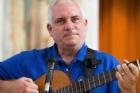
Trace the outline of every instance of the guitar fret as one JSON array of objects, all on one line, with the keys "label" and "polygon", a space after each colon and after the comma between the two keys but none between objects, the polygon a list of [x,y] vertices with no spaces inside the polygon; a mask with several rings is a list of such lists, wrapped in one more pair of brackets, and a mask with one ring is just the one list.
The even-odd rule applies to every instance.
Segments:
[{"label": "guitar fret", "polygon": [[61,87],[58,92],[59,93],[63,93],[61,92],[62,88]]},{"label": "guitar fret", "polygon": [[[112,77],[110,73],[109,72],[105,73],[106,84],[107,83],[111,81],[112,81]],[[111,76],[111,77],[110,78],[110,76]]]},{"label": "guitar fret", "polygon": [[54,89],[53,93],[59,93],[59,89],[55,90]]},{"label": "guitar fret", "polygon": [[65,90],[66,91],[64,92],[69,93],[68,91],[68,87],[66,85]]},{"label": "guitar fret", "polygon": [[99,74],[100,80],[100,85],[99,86],[103,84],[105,84],[106,80],[104,78],[103,74]]},{"label": "guitar fret", "polygon": [[69,87],[67,87],[68,93],[70,93]]},{"label": "guitar fret", "polygon": [[64,91],[63,87],[62,89],[61,87],[60,93],[63,93]]},{"label": "guitar fret", "polygon": [[63,93],[63,88],[61,88],[60,93]]},{"label": "guitar fret", "polygon": [[[79,80],[80,86],[80,93],[83,93],[83,91],[87,91],[86,88],[86,84],[85,80],[81,80],[80,82]],[[88,83],[88,85],[89,85],[89,84]]]},{"label": "guitar fret", "polygon": [[109,69],[109,75],[112,82],[112,78],[110,70]]},{"label": "guitar fret", "polygon": [[136,59],[137,63],[139,71],[140,71],[140,63],[138,59],[137,60]]},{"label": "guitar fret", "polygon": [[71,89],[71,93],[75,93],[73,91],[73,87],[71,83],[70,87]]},{"label": "guitar fret", "polygon": [[59,89],[58,93],[61,93],[61,87],[60,90]]},{"label": "guitar fret", "polygon": [[63,91],[64,89],[64,93],[66,93],[66,90],[64,86]]},{"label": "guitar fret", "polygon": [[53,91],[52,93],[59,93],[57,91]]},{"label": "guitar fret", "polygon": [[103,75],[104,81],[106,83],[105,73],[103,71]]},{"label": "guitar fret", "polygon": [[[54,90],[55,91],[51,93],[59,93],[59,90],[61,89],[58,89]],[[39,93],[40,93],[40,92],[39,91]]]},{"label": "guitar fret", "polygon": [[[56,93],[56,91],[52,91],[49,93]],[[39,91],[39,93],[40,93],[40,92]],[[44,91],[44,93],[45,93],[45,92]]]},{"label": "guitar fret", "polygon": [[98,75],[94,77],[94,82],[92,78],[91,81],[92,82],[90,82],[92,86],[93,89],[93,85],[95,89],[98,85],[99,87],[100,82],[99,73]]},{"label": "guitar fret", "polygon": [[53,92],[55,93],[59,93],[59,89],[58,89]]},{"label": "guitar fret", "polygon": [[91,88],[90,83],[88,78],[87,81],[88,79],[89,90]]},{"label": "guitar fret", "polygon": [[93,80],[93,84],[94,88],[96,87],[95,82],[94,75],[92,79]]},{"label": "guitar fret", "polygon": [[85,79],[84,81],[83,79],[84,89],[86,91]]},{"label": "guitar fret", "polygon": [[98,76],[96,76],[94,77],[95,81],[94,84],[95,82],[95,89],[99,84]]},{"label": "guitar fret", "polygon": [[98,73],[98,75],[99,85],[101,85],[100,77]]},{"label": "guitar fret", "polygon": [[112,80],[115,80],[116,78],[116,74],[115,76],[117,69],[114,69],[110,72],[112,72]]},{"label": "guitar fret", "polygon": [[81,88],[82,90],[80,82],[78,82],[80,93],[82,92]]},{"label": "guitar fret", "polygon": [[77,92],[74,93],[78,93],[77,90],[77,85],[76,84],[77,82],[74,83],[75,87],[75,91]]},{"label": "guitar fret", "polygon": [[85,90],[86,88],[85,92],[86,91],[90,89],[88,79],[87,79],[83,81],[85,82]]},{"label": "guitar fret", "polygon": [[66,89],[66,93],[69,93],[69,87],[67,85]]}]

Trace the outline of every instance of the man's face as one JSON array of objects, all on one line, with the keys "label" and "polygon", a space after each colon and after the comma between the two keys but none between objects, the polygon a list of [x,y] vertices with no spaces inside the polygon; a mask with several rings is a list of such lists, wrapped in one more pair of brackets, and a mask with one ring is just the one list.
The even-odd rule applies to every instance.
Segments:
[{"label": "man's face", "polygon": [[48,29],[55,42],[58,44],[56,45],[62,46],[66,45],[67,46],[74,46],[80,44],[80,45],[84,43],[86,35],[87,24],[87,20],[83,18],[82,14],[78,6],[72,2],[68,2],[64,3],[58,3],[53,7],[52,14],[52,23],[48,25]]}]

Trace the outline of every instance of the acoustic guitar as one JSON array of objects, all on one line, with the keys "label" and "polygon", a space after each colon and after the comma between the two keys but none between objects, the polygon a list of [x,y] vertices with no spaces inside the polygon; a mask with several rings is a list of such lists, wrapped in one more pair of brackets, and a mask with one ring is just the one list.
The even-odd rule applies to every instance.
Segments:
[{"label": "acoustic guitar", "polygon": [[[71,81],[68,76],[69,75],[67,75],[63,72],[56,70],[54,70],[53,81],[52,79],[51,85],[51,89],[52,89],[51,93],[87,93],[88,90],[93,89],[102,85],[110,82],[114,80],[116,80],[115,74],[117,70],[118,69],[113,69],[111,70],[107,71],[109,72],[104,72],[101,74],[97,74],[99,75],[94,76],[91,78],[87,78],[87,79],[74,82],[71,82]],[[44,84],[46,77],[45,73],[44,75],[43,75],[38,79],[35,81],[34,81],[39,87],[39,93],[44,93],[43,89],[44,91],[44,88],[45,84]],[[132,63],[135,64],[138,68],[140,71],[140,60],[138,59],[133,61],[132,61],[128,64]]]}]

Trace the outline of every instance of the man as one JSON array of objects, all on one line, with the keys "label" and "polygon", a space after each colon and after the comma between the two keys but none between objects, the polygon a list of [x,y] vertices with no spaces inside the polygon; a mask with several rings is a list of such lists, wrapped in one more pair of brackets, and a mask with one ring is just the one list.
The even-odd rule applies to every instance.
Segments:
[{"label": "man", "polygon": [[[55,43],[52,47],[46,49],[26,51],[19,54],[1,63],[0,64],[0,93],[38,93],[38,86],[32,81],[37,79],[42,75],[48,71],[48,68],[46,67],[46,63],[45,63],[48,58],[51,57],[55,58],[57,65],[55,66],[55,70],[60,70],[66,73],[70,73],[70,79],[75,81],[81,79],[86,78],[85,67],[85,61],[87,49],[85,42],[87,26],[87,20],[85,19],[81,10],[77,3],[72,0],[56,0],[50,5],[49,12],[49,23],[47,26],[49,32],[53,39],[54,39]],[[102,73],[114,68],[118,65],[118,71],[116,74],[118,81],[117,83],[117,80],[94,89],[89,90],[90,93],[120,93],[120,91],[123,93],[136,93],[136,83],[138,78],[139,72],[137,68],[137,67],[132,64],[129,64],[128,66],[124,64],[120,66],[118,61],[113,57],[112,56],[102,52],[96,51],[96,59],[100,59],[101,60],[101,64],[97,65],[96,68],[93,68],[93,75],[97,75],[98,73]],[[14,79],[12,80],[9,79]]]}]

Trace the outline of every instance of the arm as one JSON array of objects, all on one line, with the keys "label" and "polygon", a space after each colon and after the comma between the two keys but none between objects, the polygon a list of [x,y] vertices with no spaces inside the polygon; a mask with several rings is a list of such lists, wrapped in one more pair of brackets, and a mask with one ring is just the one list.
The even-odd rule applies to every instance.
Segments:
[{"label": "arm", "polygon": [[136,85],[138,78],[139,74],[139,70],[138,69],[135,65],[130,63],[128,66],[125,64],[123,64],[120,66],[121,65],[117,66],[118,72],[117,71],[116,76],[118,80],[119,86],[121,90],[122,93],[136,93]]},{"label": "arm", "polygon": [[14,80],[11,80],[7,81],[9,80],[6,81],[0,80],[0,89],[1,91],[0,92],[3,93],[39,93],[38,88],[38,87],[32,80],[32,79],[24,77]]}]

